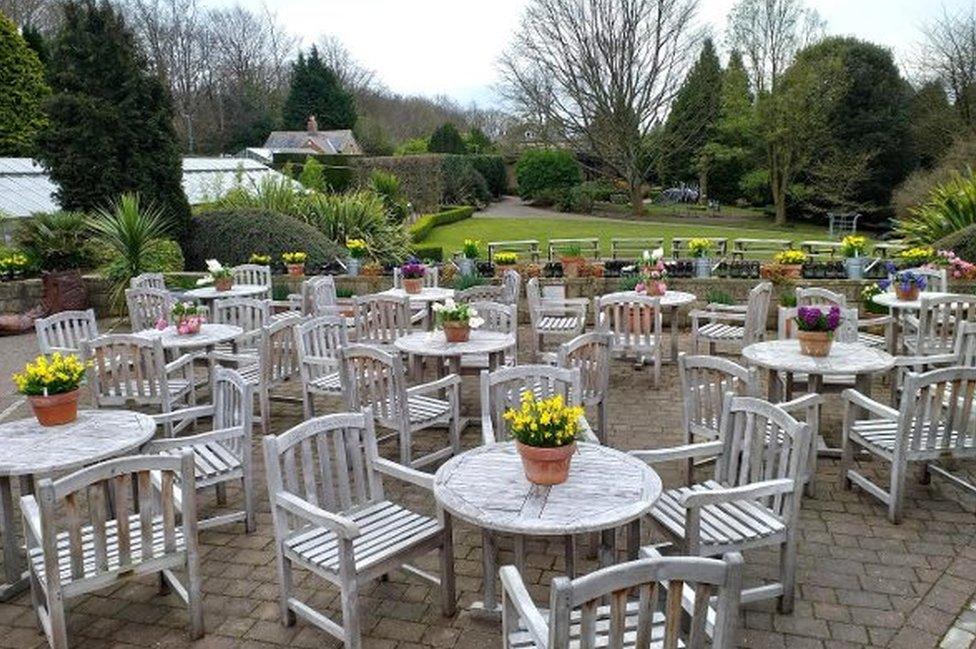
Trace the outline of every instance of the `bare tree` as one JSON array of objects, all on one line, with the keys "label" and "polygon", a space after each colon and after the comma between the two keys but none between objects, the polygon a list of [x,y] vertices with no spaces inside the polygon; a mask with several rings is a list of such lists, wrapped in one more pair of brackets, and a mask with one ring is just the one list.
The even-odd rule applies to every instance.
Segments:
[{"label": "bare tree", "polygon": [[926,38],[919,60],[919,66],[925,75],[940,80],[964,123],[971,128],[976,128],[976,6],[954,13],[944,10],[942,16],[925,27],[924,32]]},{"label": "bare tree", "polygon": [[375,71],[364,66],[355,59],[340,39],[332,35],[326,35],[319,39],[317,46],[319,54],[324,63],[336,74],[341,84],[352,93],[358,95],[365,90],[379,89]]},{"label": "bare tree", "polygon": [[739,0],[728,15],[727,43],[729,47],[742,53],[756,95],[773,90],[779,77],[787,68],[798,51],[822,38],[825,31],[825,23],[815,9],[807,8],[802,0]]},{"label": "bare tree", "polygon": [[54,0],[0,0],[0,14],[6,15],[17,25],[21,27],[29,25],[44,31],[50,31],[56,28],[60,21],[60,12],[58,8],[58,3]]},{"label": "bare tree", "polygon": [[521,27],[500,62],[503,92],[522,117],[539,119],[554,128],[571,144],[589,149],[601,162],[601,169],[626,180],[630,187],[633,210],[643,210],[641,186],[654,164],[643,143],[653,128],[663,120],[702,35],[693,27],[697,0],[531,0],[524,14]]}]

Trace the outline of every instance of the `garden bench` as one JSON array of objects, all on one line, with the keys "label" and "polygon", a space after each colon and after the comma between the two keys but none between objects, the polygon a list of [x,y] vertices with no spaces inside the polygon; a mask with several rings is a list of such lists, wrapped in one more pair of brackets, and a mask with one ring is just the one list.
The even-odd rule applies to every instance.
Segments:
[{"label": "garden bench", "polygon": [[811,257],[823,257],[834,258],[839,253],[842,244],[837,241],[811,240],[807,240],[799,242],[799,248]]},{"label": "garden bench", "polygon": [[906,244],[899,242],[888,242],[884,243],[878,243],[874,245],[874,256],[884,259],[896,256],[900,252],[908,248]]},{"label": "garden bench", "polygon": [[731,255],[733,260],[737,259],[744,260],[747,255],[764,257],[771,253],[777,253],[783,250],[789,249],[792,245],[792,241],[784,239],[768,239],[738,238],[732,240],[732,248]]},{"label": "garden bench", "polygon": [[611,238],[611,258],[615,260],[619,259],[630,260],[637,260],[641,258],[645,250],[650,251],[664,246],[664,237],[645,237],[641,238]]},{"label": "garden bench", "polygon": [[841,236],[847,234],[851,234],[857,232],[857,222],[860,217],[859,213],[828,213],[829,227],[829,232],[830,236]]},{"label": "garden bench", "polygon": [[492,263],[495,253],[500,252],[511,252],[515,253],[521,257],[527,256],[531,262],[537,262],[539,258],[539,240],[516,240],[514,241],[494,241],[487,244],[488,261]]},{"label": "garden bench", "polygon": [[578,239],[551,239],[548,244],[548,257],[549,261],[554,261],[558,256],[562,256],[570,247],[579,247],[582,258],[599,259],[599,238],[580,238]]},{"label": "garden bench", "polygon": [[[694,237],[676,237],[671,239],[671,253],[673,258],[678,259],[684,254],[687,256],[688,248],[688,244]],[[723,257],[727,253],[728,247],[728,240],[725,238],[706,238],[713,243],[715,248],[713,255],[716,257]]]}]

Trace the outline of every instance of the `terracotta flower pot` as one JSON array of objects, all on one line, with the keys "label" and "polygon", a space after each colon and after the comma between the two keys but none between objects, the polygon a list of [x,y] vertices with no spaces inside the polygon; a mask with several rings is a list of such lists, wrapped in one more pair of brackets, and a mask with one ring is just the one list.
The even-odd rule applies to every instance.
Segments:
[{"label": "terracotta flower pot", "polygon": [[530,482],[540,485],[556,485],[567,481],[572,456],[577,448],[575,443],[560,447],[548,448],[529,446],[516,441],[516,446],[520,455],[526,477]]},{"label": "terracotta flower pot", "polygon": [[77,419],[79,388],[69,392],[47,396],[29,396],[28,398],[38,422],[43,426],[55,426],[69,423]]},{"label": "terracotta flower pot", "polygon": [[442,326],[447,342],[452,343],[458,343],[467,342],[470,338],[470,326],[468,323],[454,322],[444,322]]},{"label": "terracotta flower pot", "polygon": [[198,316],[189,316],[181,317],[176,324],[178,335],[194,335],[200,332],[203,322],[203,317],[196,315]]},{"label": "terracotta flower pot", "polygon": [[582,259],[575,257],[570,258],[562,258],[561,262],[564,278],[577,278],[580,274],[580,266],[584,263]]},{"label": "terracotta flower pot", "polygon": [[818,331],[801,331],[796,332],[802,354],[814,357],[824,357],[828,356],[831,348],[833,337],[832,332]]},{"label": "terracotta flower pot", "polygon": [[903,289],[895,282],[895,291],[897,299],[904,301],[914,301],[918,299],[920,292],[920,288],[916,285],[912,284],[911,287],[907,291]]},{"label": "terracotta flower pot", "polygon": [[409,294],[421,294],[423,287],[423,278],[403,278],[402,282],[404,291]]},{"label": "terracotta flower pot", "polygon": [[304,276],[305,272],[305,263],[299,264],[287,264],[288,275],[294,277],[299,277]]},{"label": "terracotta flower pot", "polygon": [[803,264],[784,264],[770,263],[768,264],[762,264],[760,268],[760,274],[763,279],[798,279],[802,277]]},{"label": "terracotta flower pot", "polygon": [[503,277],[506,271],[511,269],[513,270],[517,268],[517,265],[513,264],[495,264],[494,267],[495,277]]},{"label": "terracotta flower pot", "polygon": [[655,296],[659,297],[664,295],[667,291],[667,286],[665,282],[657,281],[651,281],[646,284],[645,293],[646,295],[654,297]]},{"label": "terracotta flower pot", "polygon": [[233,286],[233,277],[222,277],[214,279],[214,283],[215,289],[218,291],[226,291],[230,290]]}]

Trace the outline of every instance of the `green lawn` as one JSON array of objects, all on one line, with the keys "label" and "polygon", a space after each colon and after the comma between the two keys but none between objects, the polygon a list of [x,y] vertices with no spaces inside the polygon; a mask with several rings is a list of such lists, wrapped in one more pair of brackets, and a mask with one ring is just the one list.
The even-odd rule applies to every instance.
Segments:
[{"label": "green lawn", "polygon": [[671,237],[703,237],[791,239],[797,241],[809,239],[827,239],[826,228],[809,225],[799,225],[780,228],[770,225],[759,228],[751,221],[748,227],[741,227],[698,224],[678,224],[670,222],[631,222],[597,218],[564,218],[542,219],[520,218],[486,218],[476,216],[456,223],[435,228],[421,244],[443,246],[445,257],[461,248],[464,238],[474,238],[486,243],[490,241],[532,239],[539,240],[541,250],[546,251],[549,238],[600,238],[601,252],[609,257],[610,239],[616,237],[664,237],[667,249]]}]

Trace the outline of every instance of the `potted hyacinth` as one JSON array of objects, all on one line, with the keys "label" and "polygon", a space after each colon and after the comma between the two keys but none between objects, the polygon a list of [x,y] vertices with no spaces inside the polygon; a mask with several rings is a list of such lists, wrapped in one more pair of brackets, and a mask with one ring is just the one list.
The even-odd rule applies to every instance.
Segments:
[{"label": "potted hyacinth", "polygon": [[644,251],[641,266],[641,280],[635,288],[636,292],[652,296],[663,296],[667,290],[668,273],[663,261],[664,252],[662,248],[657,248],[652,251]]},{"label": "potted hyacinth", "polygon": [[848,235],[843,238],[841,242],[840,251],[845,259],[845,268],[848,279],[863,279],[865,267],[867,259],[864,255],[867,247],[867,238],[860,235]]},{"label": "potted hyacinth", "polygon": [[307,260],[307,253],[299,251],[287,252],[282,254],[282,260],[285,264],[289,275],[295,277],[300,277],[305,275],[305,264]]},{"label": "potted hyacinth", "polygon": [[80,384],[85,374],[85,366],[76,355],[66,355],[56,352],[49,357],[40,354],[33,362],[26,364],[22,372],[13,374],[12,379],[19,392],[26,396],[39,423],[43,426],[54,426],[69,423],[76,419]]},{"label": "potted hyacinth", "polygon": [[462,246],[461,254],[458,260],[458,267],[461,275],[470,276],[475,275],[476,266],[476,262],[479,256],[481,241],[472,239],[465,239]]},{"label": "potted hyacinth", "polygon": [[217,259],[207,259],[206,264],[208,275],[198,280],[196,285],[204,285],[213,284],[216,290],[221,292],[230,290],[233,286],[233,275],[231,269],[224,267]]},{"label": "potted hyacinth", "polygon": [[476,310],[472,308],[467,304],[456,304],[453,299],[449,298],[442,304],[438,303],[433,306],[437,324],[443,331],[448,343],[456,343],[467,342],[470,338],[470,329],[479,327],[485,322],[478,315]]},{"label": "potted hyacinth", "polygon": [[365,258],[368,251],[368,247],[366,243],[363,239],[349,239],[346,243],[348,254],[346,265],[347,274],[351,276],[358,276],[363,258]]},{"label": "potted hyacinth", "polygon": [[527,479],[534,484],[545,485],[561,484],[567,479],[572,456],[576,449],[576,438],[580,430],[580,421],[584,414],[583,407],[566,405],[561,394],[545,399],[539,399],[529,390],[522,394],[520,407],[509,409],[502,415],[508,423],[522,461],[524,471]]},{"label": "potted hyacinth", "polygon": [[710,257],[715,248],[714,242],[706,238],[692,238],[688,243],[688,249],[694,258],[695,278],[706,278],[710,277],[712,264]]},{"label": "potted hyacinth", "polygon": [[[178,335],[193,335],[199,333],[202,326],[206,321],[206,309],[193,302],[178,302],[171,308],[171,317]],[[168,323],[161,318],[156,324],[156,328],[161,330],[166,329]]]},{"label": "potted hyacinth", "polygon": [[411,256],[406,263],[400,267],[402,286],[405,292],[409,294],[418,294],[422,292],[423,286],[423,279],[426,275],[427,267],[415,257]]},{"label": "potted hyacinth", "polygon": [[825,357],[829,354],[833,339],[833,333],[839,326],[841,322],[841,314],[839,306],[833,305],[826,313],[820,306],[800,306],[794,319],[797,329],[797,337],[802,354],[815,357]]},{"label": "potted hyacinth", "polygon": [[913,301],[917,300],[921,291],[925,290],[927,283],[926,277],[912,270],[905,270],[895,273],[892,282],[895,294],[900,301]]}]

